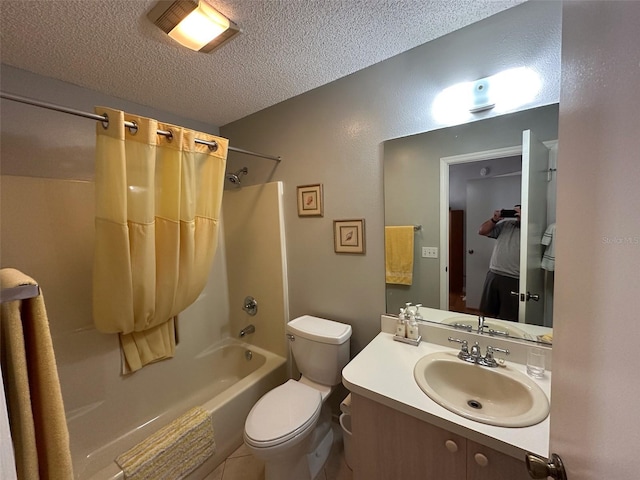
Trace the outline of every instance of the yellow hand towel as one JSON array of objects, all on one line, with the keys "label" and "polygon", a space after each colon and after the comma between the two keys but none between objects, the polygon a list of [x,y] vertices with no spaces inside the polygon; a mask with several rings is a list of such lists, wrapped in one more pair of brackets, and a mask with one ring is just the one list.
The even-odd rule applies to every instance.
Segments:
[{"label": "yellow hand towel", "polygon": [[385,226],[385,253],[386,283],[393,284],[408,285],[412,285],[414,250],[414,226]]},{"label": "yellow hand towel", "polygon": [[[7,404],[11,425],[11,433],[14,446],[17,473],[19,479],[34,479],[65,480],[72,479],[73,475],[68,432],[53,346],[43,296],[39,295],[33,298],[3,303],[0,319],[1,332],[0,337],[1,342],[0,349],[3,373],[6,378]],[[5,268],[0,271],[0,282],[2,289],[15,288],[22,285],[37,285],[33,279],[15,269]]]}]

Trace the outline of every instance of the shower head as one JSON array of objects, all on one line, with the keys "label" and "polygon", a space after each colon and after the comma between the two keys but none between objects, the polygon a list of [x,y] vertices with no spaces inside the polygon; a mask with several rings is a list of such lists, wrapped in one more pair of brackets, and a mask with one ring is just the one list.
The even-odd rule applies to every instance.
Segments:
[{"label": "shower head", "polygon": [[235,185],[239,185],[241,183],[240,178],[243,175],[247,175],[248,171],[247,167],[244,167],[234,173],[230,173],[226,174],[226,179],[231,183]]}]

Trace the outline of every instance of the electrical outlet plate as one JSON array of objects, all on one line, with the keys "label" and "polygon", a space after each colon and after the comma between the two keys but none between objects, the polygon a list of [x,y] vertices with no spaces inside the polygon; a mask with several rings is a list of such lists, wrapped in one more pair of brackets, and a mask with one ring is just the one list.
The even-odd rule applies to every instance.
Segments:
[{"label": "electrical outlet plate", "polygon": [[422,247],[422,257],[425,258],[438,258],[438,247]]}]

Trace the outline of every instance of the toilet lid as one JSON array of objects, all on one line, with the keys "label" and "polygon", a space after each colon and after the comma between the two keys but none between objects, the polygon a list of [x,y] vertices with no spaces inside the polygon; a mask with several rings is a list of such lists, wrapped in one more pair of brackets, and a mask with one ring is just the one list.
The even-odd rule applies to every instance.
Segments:
[{"label": "toilet lid", "polygon": [[319,416],[321,408],[321,395],[319,391],[293,380],[289,381],[265,394],[252,408],[245,423],[245,438],[252,444],[262,447],[267,447],[283,443],[299,434],[314,424]]}]

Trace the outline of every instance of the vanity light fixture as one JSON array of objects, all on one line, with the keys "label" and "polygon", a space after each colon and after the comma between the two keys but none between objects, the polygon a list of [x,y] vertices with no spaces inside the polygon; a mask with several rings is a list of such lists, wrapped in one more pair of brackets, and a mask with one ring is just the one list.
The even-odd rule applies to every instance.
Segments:
[{"label": "vanity light fixture", "polygon": [[433,116],[441,123],[459,123],[467,121],[477,113],[493,109],[496,114],[507,112],[533,101],[541,88],[541,81],[539,75],[533,70],[526,67],[520,67],[502,71],[494,75],[473,81],[459,83],[445,89],[436,96],[432,108]]},{"label": "vanity light fixture", "polygon": [[176,41],[182,45],[192,50],[208,53],[224,44],[240,31],[236,24],[220,13],[204,0],[183,0],[163,1],[157,3],[147,16],[152,22]]},{"label": "vanity light fixture", "polygon": [[495,106],[495,102],[493,92],[491,88],[492,85],[489,78],[484,78],[473,82],[472,106],[468,109],[472,113],[476,113],[494,108]]}]

